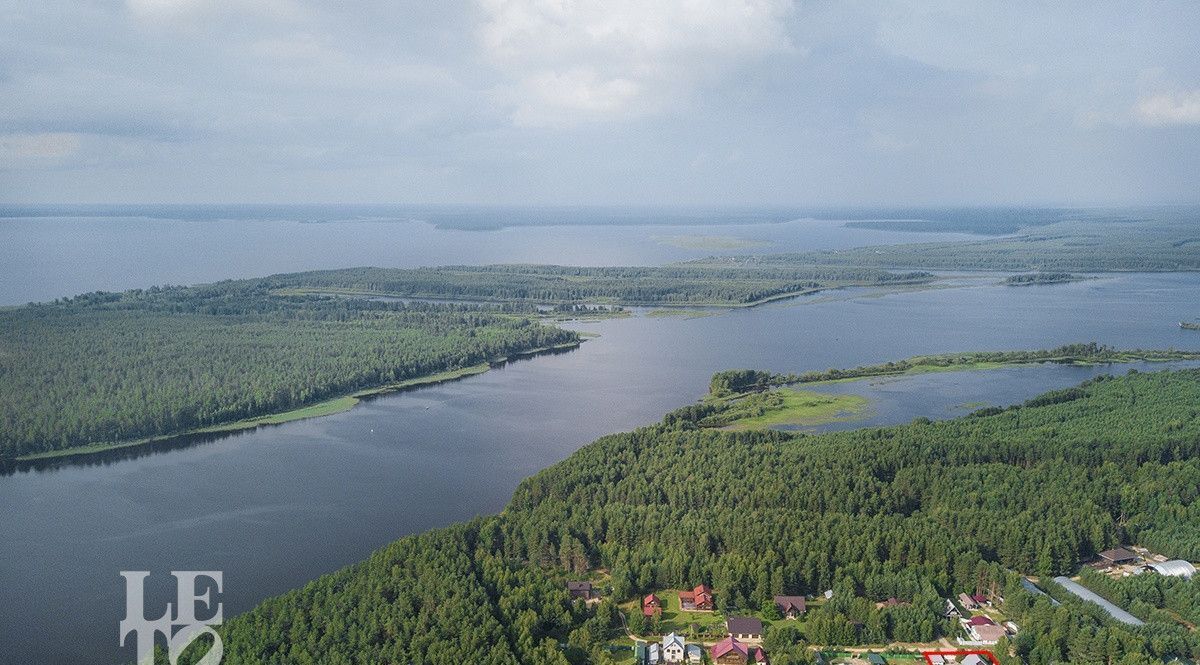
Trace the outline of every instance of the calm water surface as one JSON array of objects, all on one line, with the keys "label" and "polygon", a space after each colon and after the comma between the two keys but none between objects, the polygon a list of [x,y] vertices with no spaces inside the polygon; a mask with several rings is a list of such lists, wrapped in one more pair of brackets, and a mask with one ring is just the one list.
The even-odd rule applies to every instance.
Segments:
[{"label": "calm water surface", "polygon": [[[0,216],[0,307],[102,290],[115,291],[161,284],[190,284],[287,272],[360,266],[408,267],[509,262],[585,265],[652,265],[713,255],[792,251],[975,237],[962,234],[912,233],[845,228],[840,221],[801,220],[752,224],[721,224],[722,217],[713,217],[707,224],[604,226],[585,223],[589,218],[567,217],[570,222],[555,226],[517,226],[488,230],[443,229],[423,220],[344,219],[314,223],[298,219],[95,217],[8,217]],[[713,238],[755,243],[750,247],[728,248],[711,242]],[[710,238],[709,244],[692,250],[678,245],[696,241],[697,237]]]},{"label": "calm water surface", "polygon": [[[166,452],[14,473],[0,478],[0,535],[0,661],[28,663],[110,663],[133,660],[117,643],[117,628],[124,606],[121,570],[223,570],[226,616],[356,560],[397,537],[501,509],[519,481],[602,435],[647,424],[703,395],[712,372],[736,366],[788,371],[845,367],[944,351],[1037,348],[1090,340],[1117,346],[1200,348],[1200,333],[1181,331],[1175,323],[1198,302],[1200,275],[1122,274],[1079,283],[1027,288],[998,287],[998,277],[963,278],[957,288],[889,294],[855,289],[693,319],[638,317],[568,324],[600,335],[575,351],[521,361],[470,379],[371,400],[346,413],[226,436]],[[964,374],[952,373],[829,387],[832,391],[859,388],[875,400],[868,423],[904,422],[917,415],[946,418],[986,404],[1007,404],[1078,382],[1103,370],[1051,366]]]}]

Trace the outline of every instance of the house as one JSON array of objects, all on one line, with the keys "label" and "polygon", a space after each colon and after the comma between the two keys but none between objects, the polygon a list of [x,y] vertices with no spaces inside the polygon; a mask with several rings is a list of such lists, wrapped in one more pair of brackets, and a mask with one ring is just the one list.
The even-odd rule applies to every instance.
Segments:
[{"label": "house", "polygon": [[649,617],[656,617],[661,615],[662,611],[662,601],[654,594],[652,593],[644,597],[642,605],[642,611],[644,616]]},{"label": "house", "polygon": [[875,604],[876,609],[888,609],[898,607],[910,606],[911,603],[894,597],[890,597],[886,600]]},{"label": "house", "polygon": [[961,606],[966,610],[977,609],[978,605],[972,596],[965,593],[960,593],[958,596],[958,600]]},{"label": "house", "polygon": [[694,644],[688,644],[686,648],[686,661],[690,664],[700,664],[703,660],[703,649],[700,645]]},{"label": "house", "polygon": [[746,645],[742,643],[732,636],[728,636],[711,647],[710,656],[713,663],[717,665],[746,665],[749,661],[749,651]]},{"label": "house", "polygon": [[980,655],[976,654],[969,654],[962,661],[961,665],[991,665],[991,661]]},{"label": "house", "polygon": [[931,654],[926,656],[930,665],[946,665],[948,662],[945,656],[937,654]]},{"label": "house", "polygon": [[780,595],[774,597],[774,602],[783,617],[790,620],[794,620],[806,612],[806,599],[802,596],[786,596]]},{"label": "house", "polygon": [[693,611],[712,611],[714,608],[712,588],[707,585],[703,584],[695,587],[693,591],[683,591],[679,593],[681,609]]},{"label": "house", "polygon": [[1109,565],[1117,565],[1131,562],[1138,559],[1138,555],[1130,550],[1122,547],[1112,549],[1103,551],[1098,554],[1101,563]]},{"label": "house", "polygon": [[873,653],[869,653],[871,654],[867,654],[867,660],[870,665],[886,665],[886,661],[882,655]]},{"label": "house", "polygon": [[680,663],[684,662],[686,651],[686,643],[682,637],[673,632],[662,638],[661,648],[662,658],[664,663]]},{"label": "house", "polygon": [[730,616],[727,621],[727,629],[730,636],[742,640],[761,640],[763,633],[763,625],[759,619],[751,617],[734,617]]},{"label": "house", "polygon": [[761,647],[755,647],[751,650],[750,655],[749,662],[755,665],[770,665],[765,650]]},{"label": "house", "polygon": [[990,602],[984,594],[980,593],[976,593],[970,598],[975,602],[977,607],[981,607],[986,604],[990,604]]},{"label": "house", "polygon": [[969,620],[964,620],[963,624],[973,642],[993,644],[1007,634],[1005,628],[996,624],[993,620],[986,616],[980,615],[971,617]]},{"label": "house", "polygon": [[1006,631],[1002,626],[994,625],[987,625],[974,627],[970,632],[973,639],[978,642],[988,644],[994,644],[1007,635]]},{"label": "house", "polygon": [[635,641],[633,650],[634,654],[634,661],[636,665],[646,665],[648,658],[648,652],[647,643],[640,641]]},{"label": "house", "polygon": [[566,586],[571,597],[586,600],[593,598],[593,589],[590,582],[582,581],[568,581]]},{"label": "house", "polygon": [[661,652],[660,645],[656,643],[653,643],[648,646],[648,652],[647,661],[648,665],[659,665],[661,662]]},{"label": "house", "polygon": [[951,599],[947,598],[945,599],[945,608],[942,615],[947,618],[952,618],[960,616],[959,610],[954,604]]}]

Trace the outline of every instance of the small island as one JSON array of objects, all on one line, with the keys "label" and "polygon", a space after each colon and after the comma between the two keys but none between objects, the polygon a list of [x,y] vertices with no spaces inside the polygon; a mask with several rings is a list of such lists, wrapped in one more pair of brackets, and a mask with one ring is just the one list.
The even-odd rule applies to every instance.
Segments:
[{"label": "small island", "polygon": [[1085,280],[1090,278],[1084,276],[1065,272],[1043,273],[1034,273],[1013,275],[1008,277],[1004,280],[1003,284],[1009,286],[1025,286],[1058,284]]},{"label": "small island", "polygon": [[1186,330],[1200,330],[1200,322],[1192,322],[1183,321],[1179,322],[1179,328]]}]

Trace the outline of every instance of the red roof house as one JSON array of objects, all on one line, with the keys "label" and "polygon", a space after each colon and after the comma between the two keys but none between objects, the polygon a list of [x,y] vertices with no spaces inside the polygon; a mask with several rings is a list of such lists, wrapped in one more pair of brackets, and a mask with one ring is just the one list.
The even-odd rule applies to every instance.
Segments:
[{"label": "red roof house", "polygon": [[731,636],[728,636],[711,647],[710,654],[712,661],[719,665],[746,665],[749,659],[749,651],[746,645]]},{"label": "red roof house", "polygon": [[682,610],[695,610],[710,611],[714,609],[712,588],[707,585],[703,584],[694,588],[694,591],[683,591],[679,593]]},{"label": "red roof house", "polygon": [[995,622],[990,618],[984,615],[977,615],[970,618],[967,622],[967,626],[995,625]]},{"label": "red roof house", "polygon": [[654,594],[652,593],[644,597],[642,607],[643,615],[648,617],[661,615],[662,607],[661,600]]},{"label": "red roof house", "polygon": [[750,658],[750,662],[759,665],[770,665],[765,651],[762,647],[756,647],[751,651]]}]

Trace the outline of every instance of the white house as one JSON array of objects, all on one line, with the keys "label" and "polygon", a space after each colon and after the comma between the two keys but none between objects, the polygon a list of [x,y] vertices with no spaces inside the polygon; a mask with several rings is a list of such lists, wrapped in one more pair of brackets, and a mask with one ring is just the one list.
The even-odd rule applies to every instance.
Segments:
[{"label": "white house", "polygon": [[682,637],[672,632],[663,638],[662,643],[662,647],[663,661],[667,663],[680,663],[684,662],[686,651],[686,643]]}]

